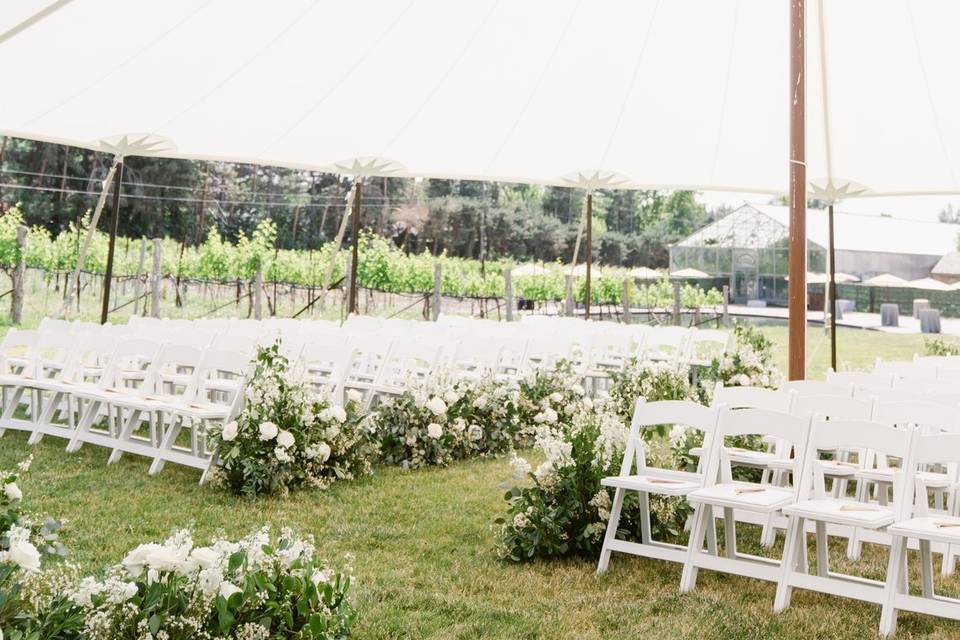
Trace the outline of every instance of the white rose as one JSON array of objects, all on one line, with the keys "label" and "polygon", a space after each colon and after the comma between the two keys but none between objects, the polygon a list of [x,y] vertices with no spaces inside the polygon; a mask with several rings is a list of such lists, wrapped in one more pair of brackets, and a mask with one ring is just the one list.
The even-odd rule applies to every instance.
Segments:
[{"label": "white rose", "polygon": [[323,462],[327,461],[330,457],[331,453],[331,449],[328,443],[320,443],[317,447],[317,457]]},{"label": "white rose", "polygon": [[190,554],[190,558],[200,569],[207,569],[217,564],[220,558],[220,553],[209,547],[199,547],[193,549]]},{"label": "white rose", "polygon": [[8,558],[12,562],[26,571],[34,571],[40,569],[40,553],[30,542],[24,541],[20,541],[12,546],[9,550]]},{"label": "white rose", "polygon": [[345,409],[342,406],[336,405],[330,408],[330,414],[338,423],[342,423],[346,420],[347,416]]},{"label": "white rose", "polygon": [[561,393],[557,392],[554,392],[550,394],[549,399],[553,402],[557,403],[563,400],[563,397]]},{"label": "white rose", "polygon": [[238,433],[238,425],[236,421],[231,421],[224,426],[222,431],[221,436],[224,441],[233,441],[237,437]]},{"label": "white rose", "polygon": [[259,430],[259,436],[261,441],[268,441],[276,437],[279,432],[277,425],[271,422],[267,421],[260,425]]},{"label": "white rose", "polygon": [[435,396],[426,401],[426,406],[434,415],[439,416],[445,414],[447,410],[447,404],[440,398]]},{"label": "white rose", "polygon": [[737,378],[737,384],[740,386],[750,386],[751,382],[750,377],[745,374],[740,374]]},{"label": "white rose", "polygon": [[468,436],[471,441],[477,441],[483,438],[483,429],[478,425],[471,425],[468,430]]},{"label": "white rose", "polygon": [[143,569],[147,562],[146,559],[148,554],[152,551],[163,547],[154,543],[140,545],[131,551],[123,560],[121,564],[127,569],[131,577],[137,577],[141,574]]},{"label": "white rose", "polygon": [[275,448],[274,453],[277,460],[281,463],[287,463],[291,461],[291,456],[287,452],[287,450],[279,446]]},{"label": "white rose", "polygon": [[233,594],[238,593],[242,591],[239,587],[228,581],[224,581],[220,583],[219,591],[219,595],[225,599],[229,599]]},{"label": "white rose", "polygon": [[4,491],[7,497],[11,501],[20,501],[22,498],[22,492],[16,484],[17,483],[9,483],[4,486]]},{"label": "white rose", "polygon": [[544,411],[544,421],[550,424],[556,423],[559,416],[557,412],[551,408],[549,408]]},{"label": "white rose", "polygon": [[579,384],[573,384],[570,388],[572,392],[579,396],[585,395],[585,390],[583,386]]},{"label": "white rose", "polygon": [[444,394],[444,399],[448,405],[450,404],[454,404],[460,399],[460,395],[455,392],[452,388],[451,390],[447,390]]},{"label": "white rose", "polygon": [[173,549],[163,546],[158,545],[148,550],[144,559],[146,565],[150,568],[160,572],[167,572],[180,570],[184,569],[186,562],[186,556],[185,552]]},{"label": "white rose", "polygon": [[363,396],[361,392],[357,390],[352,389],[347,391],[347,398],[348,402],[354,402],[359,403],[363,401]]},{"label": "white rose", "polygon": [[443,433],[443,430],[440,424],[434,423],[430,423],[427,428],[427,432],[430,437],[436,439],[441,437]]},{"label": "white rose", "polygon": [[295,440],[294,436],[289,430],[283,430],[278,433],[277,438],[277,442],[279,446],[285,449],[291,447],[295,444]]}]

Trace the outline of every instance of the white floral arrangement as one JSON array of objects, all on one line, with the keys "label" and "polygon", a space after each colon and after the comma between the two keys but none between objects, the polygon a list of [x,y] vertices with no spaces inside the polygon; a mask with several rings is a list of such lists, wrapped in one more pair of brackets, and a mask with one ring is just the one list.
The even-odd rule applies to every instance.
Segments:
[{"label": "white floral arrangement", "polygon": [[[618,474],[629,434],[628,421],[623,419],[617,402],[613,397],[580,407],[568,425],[541,424],[536,431],[534,448],[543,461],[534,469],[526,459],[514,456],[510,463],[516,485],[507,492],[508,511],[506,516],[498,519],[497,553],[501,558],[519,562],[539,557],[559,557],[571,555],[596,557],[609,518],[612,494],[599,483],[604,477]],[[675,499],[652,498],[650,502],[653,526],[658,535],[679,536],[688,510],[687,505]],[[639,535],[639,508],[635,495],[625,499],[621,517],[621,534],[628,539]],[[656,450],[649,460],[655,465],[682,468],[686,462],[667,448],[665,439],[661,438],[654,441]],[[650,401],[675,398],[648,395]],[[668,386],[659,389],[672,394],[676,387]]]},{"label": "white floral arrangement", "polygon": [[537,433],[540,426],[544,425],[554,428],[562,428],[571,424],[574,416],[583,406],[590,407],[594,401],[586,395],[581,376],[577,375],[569,361],[561,360],[551,367],[538,367],[527,373],[519,383],[519,399],[517,405],[521,444],[529,445]]},{"label": "white floral arrangement", "polygon": [[438,371],[424,378],[411,379],[403,393],[397,396],[381,398],[370,416],[371,427],[379,436],[383,461],[408,468],[448,464],[454,460],[477,456],[496,455],[512,449],[522,425],[517,407],[520,401],[520,390],[515,384],[503,383],[488,375],[478,380],[455,380],[446,371]]},{"label": "white floral arrangement", "polygon": [[361,399],[356,392],[349,392],[342,406],[333,402],[328,395],[316,392],[292,371],[288,361],[279,351],[279,342],[258,349],[255,371],[247,387],[244,408],[239,418],[211,431],[211,437],[217,452],[217,465],[214,476],[216,482],[237,494],[252,495],[283,493],[302,487],[326,488],[336,480],[347,480],[372,473],[372,465],[378,455],[378,448],[361,415]]},{"label": "white floral arrangement", "polygon": [[713,360],[710,367],[706,369],[701,377],[704,401],[709,402],[713,391],[713,386],[718,382],[726,386],[746,386],[769,388],[777,388],[782,381],[782,374],[773,362],[772,341],[755,328],[747,324],[739,323],[734,328],[736,343],[735,350]]},{"label": "white floral arrangement", "polygon": [[667,362],[631,358],[621,371],[610,372],[612,383],[609,393],[615,409],[623,421],[630,423],[634,411],[636,400],[641,397],[649,399],[666,400],[682,400],[696,398],[696,391],[689,379],[686,371],[681,371]]},{"label": "white floral arrangement", "polygon": [[266,527],[235,543],[219,537],[206,546],[195,546],[190,531],[180,530],[163,542],[139,545],[102,578],[85,577],[74,586],[70,597],[83,611],[82,637],[94,640],[133,638],[172,640],[195,638],[235,638],[239,639],[298,638],[334,639],[347,636],[357,616],[348,596],[352,573],[349,557],[344,567],[332,568],[317,558],[312,538],[299,536],[286,528],[274,539]]}]

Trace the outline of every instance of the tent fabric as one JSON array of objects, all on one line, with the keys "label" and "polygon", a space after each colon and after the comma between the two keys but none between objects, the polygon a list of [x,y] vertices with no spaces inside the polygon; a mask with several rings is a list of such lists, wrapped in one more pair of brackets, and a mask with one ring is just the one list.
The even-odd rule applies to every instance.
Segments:
[{"label": "tent fabric", "polygon": [[[373,174],[480,179],[564,185],[564,176],[593,171],[616,176],[619,186],[784,193],[788,190],[788,2],[765,0],[552,0],[451,2],[440,0],[167,0],[162,2],[73,0],[0,44],[8,95],[0,104],[0,133],[97,149],[100,140],[124,134],[155,134],[172,141],[158,155],[267,164],[349,173],[356,159],[375,159]],[[807,174],[811,180],[856,181],[872,194],[960,193],[960,83],[955,82],[955,25],[960,23],[960,4],[952,0],[825,0],[808,3],[807,55]],[[52,0],[6,0],[0,10],[0,34],[50,5]]]}]

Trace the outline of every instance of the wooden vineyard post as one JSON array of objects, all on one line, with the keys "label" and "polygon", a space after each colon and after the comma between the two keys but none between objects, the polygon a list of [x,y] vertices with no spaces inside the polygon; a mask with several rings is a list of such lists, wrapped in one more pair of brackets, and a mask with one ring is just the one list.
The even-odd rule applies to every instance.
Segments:
[{"label": "wooden vineyard post", "polygon": [[151,317],[156,318],[160,318],[160,304],[162,273],[162,253],[161,240],[158,238],[153,238],[153,259],[151,277]]},{"label": "wooden vineyard post", "polygon": [[22,321],[24,297],[24,283],[26,271],[26,259],[27,227],[22,225],[17,228],[16,241],[18,258],[13,276],[12,291],[11,314],[11,320],[14,325],[20,325]]}]

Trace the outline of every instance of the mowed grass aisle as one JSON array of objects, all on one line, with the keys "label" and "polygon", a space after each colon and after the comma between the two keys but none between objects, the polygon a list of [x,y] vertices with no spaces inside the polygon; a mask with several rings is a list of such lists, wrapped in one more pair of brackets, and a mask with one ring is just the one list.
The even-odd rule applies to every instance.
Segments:
[{"label": "mowed grass aisle", "polygon": [[[72,560],[93,571],[118,560],[139,542],[162,539],[177,527],[194,526],[198,541],[221,531],[236,537],[261,524],[290,525],[315,535],[324,558],[337,558],[346,553],[355,553],[356,595],[361,613],[356,638],[581,638],[585,639],[688,638],[861,638],[874,636],[880,610],[876,607],[799,591],[792,609],[779,617],[771,613],[774,585],[702,571],[699,591],[682,598],[677,592],[680,566],[615,556],[609,574],[596,578],[593,561],[549,561],[517,566],[495,558],[492,522],[504,509],[500,485],[509,474],[505,459],[464,462],[445,469],[405,472],[395,468],[379,468],[373,478],[335,486],[330,492],[306,491],[291,498],[249,501],[196,485],[197,473],[169,465],[159,477],[146,476],[147,462],[128,455],[117,465],[106,467],[107,451],[87,446],[76,455],[63,452],[63,442],[47,437],[35,450],[35,464],[24,486],[29,509],[65,517]],[[953,638],[960,636],[960,624],[905,614],[901,622],[902,637]],[[0,466],[9,467],[27,450],[25,434],[9,432],[0,441]],[[864,566],[875,576],[885,572],[883,553],[868,547]],[[750,550],[757,530],[743,526],[742,547]],[[838,544],[831,555],[840,562],[844,550]]]},{"label": "mowed grass aisle", "polygon": [[[503,562],[494,556],[494,519],[504,512],[503,484],[510,476],[506,460],[483,460],[457,463],[448,468],[409,472],[380,466],[372,478],[336,485],[329,492],[305,491],[292,497],[253,501],[235,498],[211,487],[197,486],[198,473],[170,465],[157,477],[148,477],[146,460],[127,455],[117,465],[106,466],[107,450],[88,446],[76,454],[65,454],[63,441],[48,437],[31,450],[23,433],[7,432],[0,440],[0,468],[9,468],[32,450],[36,461],[23,485],[27,509],[68,520],[64,537],[74,561],[90,572],[116,562],[139,543],[164,539],[174,528],[192,527],[199,542],[219,532],[236,538],[261,525],[292,526],[315,535],[322,555],[334,561],[346,553],[355,554],[356,598],[361,613],[356,638],[574,638],[593,639],[680,638],[870,638],[876,635],[879,607],[798,591],[791,610],[777,617],[771,612],[775,585],[702,571],[698,592],[682,597],[677,593],[680,566],[614,555],[609,574],[597,578],[593,560],[540,561],[522,566]],[[922,349],[922,338],[842,330],[841,358],[852,368],[867,368],[876,357],[905,358]],[[901,615],[901,638],[960,638],[960,624],[917,615]],[[822,377],[829,351],[821,329],[810,328],[811,376]],[[873,577],[886,574],[885,549],[867,547],[861,567]],[[756,552],[757,529],[741,526],[741,549]],[[778,358],[785,357],[785,329],[765,328],[778,344]],[[843,543],[838,540],[831,553],[833,562],[843,563]],[[960,577],[942,583],[951,593],[960,594]]]}]

